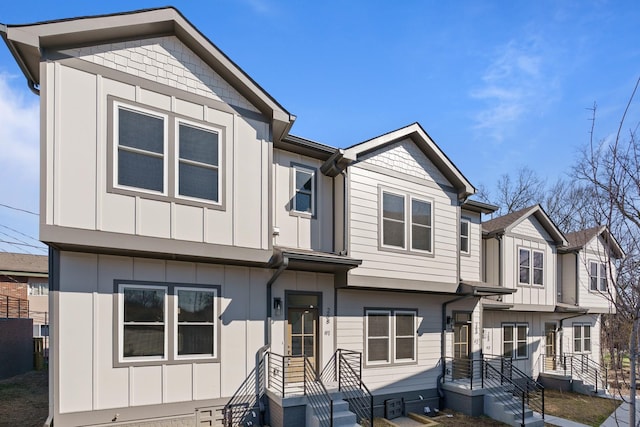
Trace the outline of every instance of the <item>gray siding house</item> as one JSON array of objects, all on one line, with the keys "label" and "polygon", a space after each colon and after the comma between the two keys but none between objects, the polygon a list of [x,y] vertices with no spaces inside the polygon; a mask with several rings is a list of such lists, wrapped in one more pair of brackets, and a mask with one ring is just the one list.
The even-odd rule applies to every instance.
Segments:
[{"label": "gray siding house", "polygon": [[[113,425],[265,425],[278,426],[366,424],[372,416],[392,416],[446,405],[475,415],[485,412],[502,420],[475,380],[485,375],[483,350],[501,354],[503,322],[520,326],[523,307],[557,307],[560,256],[589,259],[599,240],[589,240],[560,255],[569,242],[540,212],[502,233],[511,240],[507,247],[482,224],[481,215],[496,211],[496,207],[468,199],[476,190],[419,124],[412,124],[341,150],[290,134],[295,118],[172,7],[117,14],[2,27],[2,36],[41,102],[41,240],[49,245],[51,326],[49,423],[57,427]],[[544,256],[544,288],[514,286],[516,252],[521,247]],[[568,287],[562,297],[590,301],[578,286]],[[540,333],[530,320],[531,343]],[[512,417],[532,418],[530,411]],[[583,284],[589,276],[576,274]]]}]

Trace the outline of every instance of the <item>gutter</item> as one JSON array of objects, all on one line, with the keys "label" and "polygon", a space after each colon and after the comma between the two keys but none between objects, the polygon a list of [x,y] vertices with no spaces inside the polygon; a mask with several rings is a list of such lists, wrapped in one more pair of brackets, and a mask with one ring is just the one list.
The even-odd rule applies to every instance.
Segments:
[{"label": "gutter", "polygon": [[13,43],[9,41],[7,32],[8,28],[6,24],[0,24],[0,34],[4,40],[12,55],[16,61],[19,67],[27,80],[27,85],[31,92],[40,97],[40,91],[36,82],[36,80],[31,74],[28,69],[26,65],[17,51]]}]

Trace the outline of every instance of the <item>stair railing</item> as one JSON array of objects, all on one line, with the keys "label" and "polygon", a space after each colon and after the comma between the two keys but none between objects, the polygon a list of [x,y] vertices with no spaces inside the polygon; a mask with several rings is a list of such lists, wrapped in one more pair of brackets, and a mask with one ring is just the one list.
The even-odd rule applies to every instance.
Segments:
[{"label": "stair railing", "polygon": [[264,393],[264,369],[265,363],[263,357],[257,367],[253,369],[228,402],[223,409],[223,425],[226,427],[249,425],[248,422],[255,423],[255,414],[259,413],[260,407],[259,401]]},{"label": "stair railing", "polygon": [[605,390],[608,388],[607,379],[608,372],[607,368],[591,359],[588,354],[570,354],[566,355],[572,377],[582,380],[585,384],[594,386],[596,393],[599,388]]},{"label": "stair railing", "polygon": [[[528,392],[510,378],[500,372],[500,370],[489,363],[483,362],[483,382],[485,390],[494,397],[495,400],[504,404],[509,404],[514,398],[519,400],[519,413],[514,414],[521,418],[521,426],[525,426],[526,409],[530,404],[531,399]],[[541,411],[542,417],[544,420],[544,410]],[[543,402],[542,408],[545,407]],[[544,398],[541,399],[544,402]]]},{"label": "stair railing", "polygon": [[362,380],[362,354],[354,351],[338,349],[321,374],[322,378],[332,379],[337,383],[338,389],[343,395],[344,400],[349,404],[349,408],[356,416],[358,424],[364,425],[373,426],[373,396]]},{"label": "stair railing", "polygon": [[317,373],[315,368],[306,356],[304,358],[304,375],[303,382],[304,394],[307,398],[312,409],[319,421],[320,427],[333,427],[333,420],[334,410],[333,401]]}]

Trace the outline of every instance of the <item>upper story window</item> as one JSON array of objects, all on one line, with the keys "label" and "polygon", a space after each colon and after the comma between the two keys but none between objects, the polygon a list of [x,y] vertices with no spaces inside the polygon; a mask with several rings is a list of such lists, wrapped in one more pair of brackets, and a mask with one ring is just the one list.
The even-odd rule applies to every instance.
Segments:
[{"label": "upper story window", "polygon": [[574,336],[574,353],[586,353],[591,352],[591,337],[590,324],[573,324]]},{"label": "upper story window", "polygon": [[180,121],[178,128],[178,172],[177,176],[178,182],[178,194],[182,196],[212,201],[217,203],[220,199],[220,179],[219,175],[220,157],[220,151],[219,132],[214,129],[199,126],[186,122]]},{"label": "upper story window", "polygon": [[519,248],[519,284],[525,284],[544,285],[544,252],[532,250],[524,248]]},{"label": "upper story window", "polygon": [[416,362],[416,312],[411,310],[367,310],[365,327],[366,347],[366,361],[369,365],[412,362]]},{"label": "upper story window", "polygon": [[315,215],[315,182],[316,174],[314,169],[294,164],[292,168],[293,174],[293,185],[294,193],[292,197],[292,211],[299,213],[305,213],[311,215]]},{"label": "upper story window", "polygon": [[606,264],[593,261],[590,261],[589,265],[590,267],[589,271],[590,281],[590,290],[595,291],[607,291],[608,286],[607,271]]},{"label": "upper story window", "polygon": [[49,287],[48,283],[44,282],[46,283],[29,283],[28,288],[28,294],[34,296],[45,296],[49,294]]},{"label": "upper story window", "polygon": [[433,227],[432,202],[416,197],[383,190],[381,194],[381,247],[385,248],[430,253],[433,247]]},{"label": "upper story window", "polygon": [[462,219],[460,223],[460,249],[461,253],[468,254],[470,253],[470,220]]},{"label": "upper story window", "polygon": [[505,357],[516,358],[526,358],[528,354],[527,340],[528,330],[528,324],[503,324],[503,354]]},{"label": "upper story window", "polygon": [[110,159],[113,177],[109,184],[109,191],[135,195],[143,194],[149,198],[210,207],[214,209],[224,209],[222,193],[223,175],[223,130],[209,124],[185,119],[173,113],[168,112],[164,113],[151,108],[146,108],[113,100],[112,105],[113,147]]}]

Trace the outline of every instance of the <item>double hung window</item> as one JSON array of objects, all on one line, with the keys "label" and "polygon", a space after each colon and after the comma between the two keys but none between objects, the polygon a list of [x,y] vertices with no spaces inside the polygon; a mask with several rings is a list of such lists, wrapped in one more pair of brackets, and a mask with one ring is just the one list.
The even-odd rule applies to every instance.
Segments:
[{"label": "double hung window", "polygon": [[528,324],[503,324],[503,353],[504,357],[514,358],[515,359],[526,358],[528,354],[527,338],[528,330]]},{"label": "double hung window", "polygon": [[574,353],[586,353],[591,352],[591,335],[590,324],[573,324],[574,336]]},{"label": "double hung window", "polygon": [[590,281],[590,290],[595,291],[607,291],[608,285],[606,264],[593,261],[590,261],[589,265],[590,267],[589,271]]},{"label": "double hung window", "polygon": [[221,165],[222,153],[222,145],[221,130],[210,125],[183,119],[172,113],[166,113],[113,101],[113,188],[146,193],[148,197],[161,196],[218,205],[222,203],[221,191],[222,187]]},{"label": "double hung window", "polygon": [[460,249],[461,253],[468,254],[470,253],[470,221],[463,219],[460,223]]},{"label": "double hung window", "polygon": [[433,227],[432,202],[413,196],[387,191],[381,191],[381,247],[416,252],[431,253],[433,245]]},{"label": "double hung window", "polygon": [[170,284],[152,284],[120,283],[117,289],[119,300],[118,341],[118,363],[143,362],[157,360],[170,361],[182,359],[217,359],[217,299],[219,287],[187,287]]},{"label": "double hung window", "polygon": [[524,248],[520,248],[518,260],[519,264],[519,283],[522,284],[544,285],[544,252]]},{"label": "double hung window", "polygon": [[299,213],[304,213],[314,215],[315,211],[315,170],[297,165],[293,165],[293,181],[294,193],[292,197],[292,211]]},{"label": "double hung window", "polygon": [[415,329],[416,319],[416,312],[408,310],[366,310],[365,334],[366,338],[366,360],[369,365],[411,362],[416,361],[416,333]]}]

